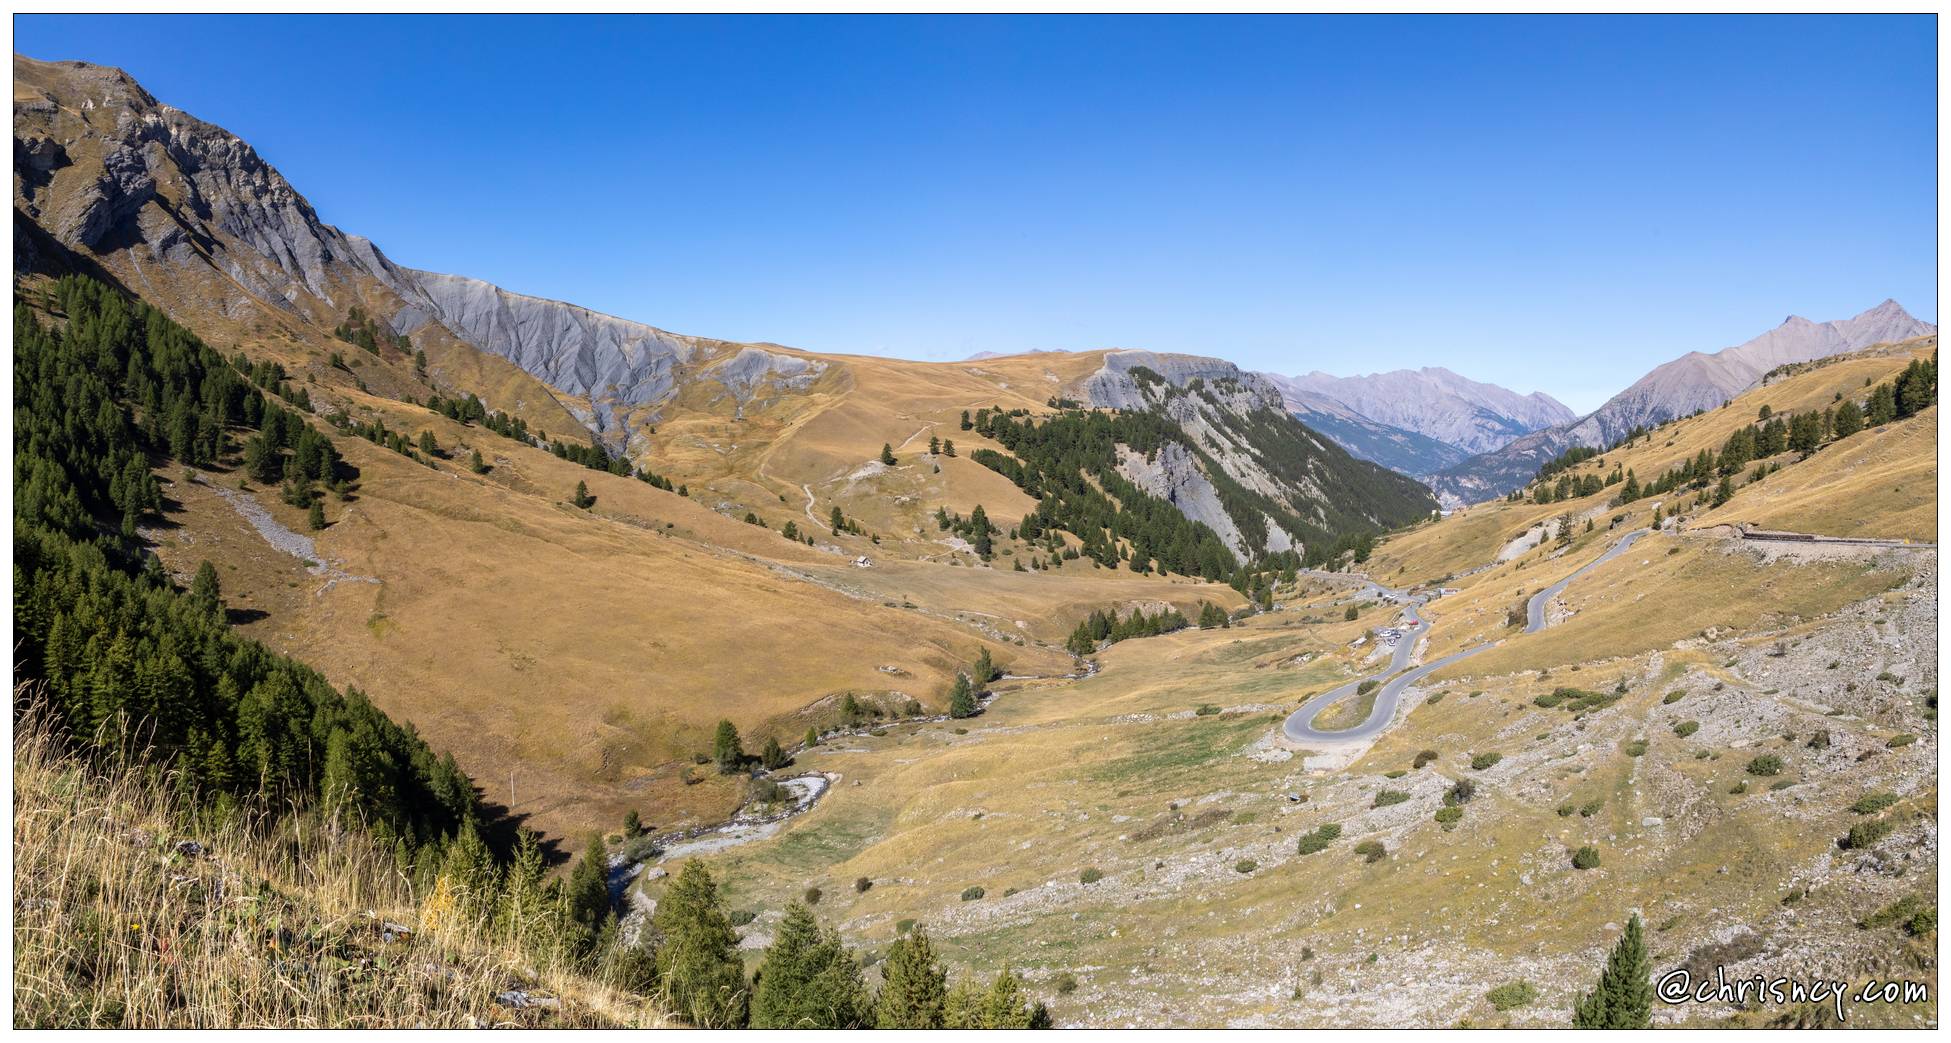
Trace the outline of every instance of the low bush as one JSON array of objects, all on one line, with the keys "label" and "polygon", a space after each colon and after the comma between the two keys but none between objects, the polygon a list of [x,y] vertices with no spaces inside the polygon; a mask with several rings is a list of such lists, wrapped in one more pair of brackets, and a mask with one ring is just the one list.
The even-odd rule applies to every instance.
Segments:
[{"label": "low bush", "polygon": [[1662,700],[1663,705],[1670,705],[1679,701],[1687,694],[1685,690],[1676,690],[1666,694]]},{"label": "low bush", "polygon": [[1196,716],[1210,716],[1219,714],[1221,710],[1218,706],[1209,703],[1200,705],[1195,711]]},{"label": "low bush", "polygon": [[820,888],[816,887],[808,887],[803,891],[802,898],[806,905],[817,905],[822,897],[822,892]]},{"label": "low bush", "polygon": [[1895,823],[1885,819],[1875,819],[1855,824],[1839,842],[1839,846],[1846,850],[1863,850],[1873,846],[1894,831]]},{"label": "low bush", "polygon": [[1074,975],[1069,972],[1063,972],[1053,982],[1054,991],[1061,995],[1068,995],[1075,992],[1078,987],[1078,982]]},{"label": "low bush", "polygon": [[1357,695],[1366,695],[1379,687],[1380,682],[1370,679],[1359,683],[1357,690]]},{"label": "low bush", "polygon": [[1440,754],[1434,750],[1426,749],[1419,752],[1414,759],[1412,765],[1414,769],[1421,769],[1440,758]]},{"label": "low bush", "polygon": [[1694,720],[1686,720],[1673,725],[1674,734],[1683,738],[1690,736],[1698,731],[1700,726],[1699,722]]},{"label": "low bush", "polygon": [[1235,864],[1234,869],[1241,874],[1251,874],[1259,867],[1256,861],[1249,859],[1244,859]]},{"label": "low bush", "polygon": [[1648,748],[1648,741],[1644,739],[1637,739],[1625,743],[1622,747],[1623,752],[1630,757],[1639,757],[1644,755]]},{"label": "low bush", "polygon": [[1862,815],[1873,815],[1897,803],[1899,799],[1895,793],[1883,791],[1866,794],[1851,805],[1849,810]]},{"label": "low bush", "polygon": [[1379,841],[1371,839],[1363,841],[1355,845],[1354,851],[1364,856],[1364,862],[1373,863],[1383,860],[1387,854],[1385,845]]},{"label": "low bush", "polygon": [[1452,806],[1458,806],[1468,803],[1474,796],[1476,787],[1474,781],[1467,779],[1459,779],[1444,796],[1444,804]]},{"label": "low bush", "polygon": [[1408,771],[1403,769],[1395,769],[1383,773],[1384,777],[1392,780],[1401,778],[1408,774]]},{"label": "low bush", "polygon": [[1501,761],[1502,757],[1501,753],[1493,752],[1475,754],[1471,761],[1471,769],[1480,771],[1488,769]]},{"label": "low bush", "polygon": [[1588,845],[1580,847],[1572,856],[1572,867],[1578,870],[1586,870],[1600,866],[1600,855],[1596,848]]},{"label": "low bush", "polygon": [[872,888],[873,883],[870,878],[863,876],[857,878],[853,885],[857,893],[864,893]]},{"label": "low bush", "polygon": [[986,889],[979,885],[973,885],[963,890],[960,895],[960,899],[965,902],[979,900],[983,898],[986,894]]},{"label": "low bush", "polygon": [[1485,996],[1497,1011],[1506,1011],[1529,1004],[1539,995],[1535,988],[1526,981],[1518,981],[1498,986],[1490,990]]},{"label": "low bush", "polygon": [[1463,816],[1462,807],[1453,806],[1444,806],[1435,812],[1435,821],[1446,831],[1453,830]]},{"label": "low bush", "polygon": [[1079,875],[1079,882],[1086,885],[1094,883],[1101,879],[1104,875],[1101,870],[1094,867],[1090,867],[1081,871]]},{"label": "low bush", "polygon": [[1777,775],[1783,770],[1784,765],[1780,757],[1772,754],[1764,754],[1754,758],[1747,764],[1746,769],[1747,774],[1764,777]]},{"label": "low bush", "polygon": [[1556,810],[1559,817],[1568,817],[1576,811],[1576,805],[1571,802],[1567,802],[1560,805]]},{"label": "low bush", "polygon": [[1297,854],[1304,855],[1315,853],[1325,849],[1341,835],[1341,826],[1331,823],[1320,826],[1299,838],[1297,845]]},{"label": "low bush", "polygon": [[1589,800],[1580,805],[1578,810],[1581,817],[1590,818],[1603,808],[1605,803],[1605,798],[1600,797]]},{"label": "low bush", "polygon": [[1935,907],[1922,897],[1911,895],[1899,899],[1875,911],[1858,922],[1859,927],[1865,929],[1875,929],[1898,924],[1908,933],[1916,937],[1935,931],[1936,913]]},{"label": "low bush", "polygon": [[1407,802],[1411,798],[1408,792],[1384,789],[1376,793],[1372,807],[1379,808]]},{"label": "low bush", "polygon": [[1898,748],[1907,746],[1917,741],[1917,736],[1913,734],[1905,733],[1890,738],[1886,743],[1886,747],[1891,748]]}]

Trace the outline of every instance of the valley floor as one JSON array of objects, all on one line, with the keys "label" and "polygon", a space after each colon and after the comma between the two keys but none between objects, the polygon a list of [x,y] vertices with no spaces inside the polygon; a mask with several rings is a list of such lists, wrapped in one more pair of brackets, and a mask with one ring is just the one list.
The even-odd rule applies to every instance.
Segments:
[{"label": "valley floor", "polygon": [[[1009,964],[1045,988],[1070,977],[1078,988],[1051,1003],[1059,1024],[1294,1026],[1409,1024],[1563,1025],[1629,913],[1645,917],[1656,968],[1911,979],[1936,984],[1930,942],[1855,924],[1909,895],[1931,901],[1936,889],[1935,553],[1862,554],[1826,595],[1738,629],[1714,626],[1651,651],[1615,636],[1661,610],[1639,569],[1598,570],[1558,604],[1553,625],[1408,689],[1397,723],[1367,747],[1324,758],[1286,749],[1274,736],[1296,703],[1366,671],[1347,644],[1388,618],[1385,605],[1343,622],[1348,586],[1314,588],[1245,625],[1124,642],[1107,649],[1095,677],[1007,691],[977,719],[895,727],[818,747],[794,766],[838,777],[828,798],[777,835],[713,854],[732,905],[757,911],[744,945],[762,948],[784,901],[812,884],[851,942],[876,953],[918,919],[955,962],[983,969]],[[1779,565],[1731,540],[1688,549],[1725,573],[1794,588],[1835,563]],[[1656,1007],[1657,1024],[1822,1022],[1819,1008]],[[1848,1010],[1851,1026],[1934,1023],[1934,1002]],[[1839,849],[1838,839],[1869,818],[1891,823],[1889,836],[1861,850]],[[1491,988],[1520,980],[1534,987],[1534,1001],[1500,1012],[1485,997]],[[1341,835],[1318,853],[1298,854],[1299,838],[1331,822]],[[1476,787],[1451,824],[1437,817],[1459,779]],[[1893,806],[1864,816],[1849,807],[1873,791],[1894,794]],[[1632,553],[1650,562],[1683,540],[1663,533]],[[1602,696],[1594,706],[1548,698],[1561,685]],[[1529,568],[1568,573],[1592,549]],[[1573,869],[1571,854],[1586,845],[1599,851],[1597,868]],[[1526,648],[1544,652],[1549,670],[1519,666]],[[1563,663],[1551,652],[1568,642],[1587,651]],[[1782,762],[1772,775],[1750,765],[1766,755]]]}]

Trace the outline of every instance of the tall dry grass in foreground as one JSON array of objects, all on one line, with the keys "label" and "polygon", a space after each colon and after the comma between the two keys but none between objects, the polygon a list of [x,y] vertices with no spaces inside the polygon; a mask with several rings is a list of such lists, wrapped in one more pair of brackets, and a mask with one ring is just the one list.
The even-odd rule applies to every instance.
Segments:
[{"label": "tall dry grass in foreground", "polygon": [[[534,965],[516,955],[520,947],[488,941],[488,926],[417,906],[392,857],[363,833],[334,827],[311,816],[198,812],[175,788],[176,778],[138,757],[113,757],[90,764],[69,754],[43,717],[17,716],[15,751],[14,999],[16,1027],[230,1028],[265,1027],[662,1026],[666,1021],[648,1002],[576,972]],[[517,989],[544,1002],[518,1009],[496,998]]]}]

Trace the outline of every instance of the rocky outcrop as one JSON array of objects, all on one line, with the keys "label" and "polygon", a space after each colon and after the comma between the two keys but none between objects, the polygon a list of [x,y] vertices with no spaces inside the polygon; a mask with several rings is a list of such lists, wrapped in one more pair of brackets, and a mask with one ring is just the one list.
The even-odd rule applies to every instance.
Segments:
[{"label": "rocky outcrop", "polygon": [[691,380],[716,381],[740,411],[755,399],[809,388],[829,364],[790,353],[679,335],[565,303],[517,294],[480,280],[406,268],[393,263],[372,242],[323,223],[307,200],[243,139],[157,101],[120,70],[71,62],[39,62],[15,56],[16,209],[68,249],[90,256],[119,255],[140,278],[190,284],[176,299],[217,297],[215,310],[235,318],[256,306],[327,325],[336,324],[355,303],[388,321],[397,333],[420,334],[433,324],[472,347],[507,359],[567,398],[563,405],[618,450]]},{"label": "rocky outcrop", "polygon": [[[1077,394],[1093,407],[1158,412],[1171,419],[1185,435],[1186,444],[1168,443],[1152,459],[1125,454],[1119,468],[1137,484],[1173,502],[1189,517],[1208,524],[1242,555],[1301,547],[1305,540],[1358,528],[1386,529],[1420,516],[1435,505],[1427,490],[1410,479],[1349,455],[1345,450],[1300,423],[1287,410],[1280,387],[1263,375],[1247,372],[1221,359],[1139,351],[1109,351],[1100,369],[1082,381]],[[1265,529],[1263,545],[1248,547],[1245,533]]]}]

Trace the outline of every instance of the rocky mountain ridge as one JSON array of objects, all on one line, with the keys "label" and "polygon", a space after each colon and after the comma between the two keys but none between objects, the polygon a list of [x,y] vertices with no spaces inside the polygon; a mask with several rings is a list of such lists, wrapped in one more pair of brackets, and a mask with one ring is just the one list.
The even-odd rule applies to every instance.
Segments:
[{"label": "rocky mountain ridge", "polygon": [[1575,420],[1574,412],[1545,393],[1522,394],[1499,386],[1470,380],[1440,366],[1340,378],[1320,371],[1275,380],[1285,388],[1317,394],[1342,404],[1371,421],[1424,436],[1471,454],[1489,452],[1529,432]]},{"label": "rocky mountain ridge", "polygon": [[1936,333],[1936,325],[1913,318],[1897,301],[1889,299],[1851,318],[1818,323],[1793,314],[1777,327],[1742,344],[1712,353],[1691,352],[1657,367],[1591,413],[1575,421],[1536,431],[1431,476],[1430,485],[1446,503],[1467,503],[1500,495],[1528,481],[1540,465],[1573,446],[1608,447],[1637,427],[1653,425],[1719,406],[1762,380],[1772,369]]}]

